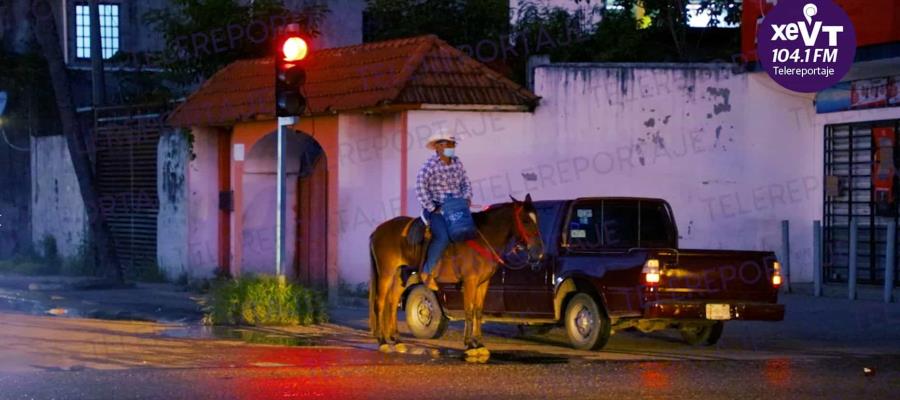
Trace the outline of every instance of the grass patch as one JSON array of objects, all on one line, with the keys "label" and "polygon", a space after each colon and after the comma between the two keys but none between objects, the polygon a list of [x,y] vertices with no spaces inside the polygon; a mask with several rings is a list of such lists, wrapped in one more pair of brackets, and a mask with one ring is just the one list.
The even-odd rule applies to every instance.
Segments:
[{"label": "grass patch", "polygon": [[216,325],[307,325],[327,322],[326,300],[321,293],[290,282],[282,283],[274,276],[257,275],[259,276],[246,276],[239,279],[220,281],[213,284],[209,293],[209,310],[204,319],[206,323]]}]

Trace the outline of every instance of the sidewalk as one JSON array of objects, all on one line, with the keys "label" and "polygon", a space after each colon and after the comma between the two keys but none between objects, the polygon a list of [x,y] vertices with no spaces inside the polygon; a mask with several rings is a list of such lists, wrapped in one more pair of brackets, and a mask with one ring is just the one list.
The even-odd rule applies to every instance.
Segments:
[{"label": "sidewalk", "polygon": [[137,283],[125,288],[111,288],[95,278],[83,277],[0,275],[0,309],[5,309],[39,315],[53,315],[101,319],[196,323],[202,319],[202,295],[191,291],[181,286],[165,283]]}]

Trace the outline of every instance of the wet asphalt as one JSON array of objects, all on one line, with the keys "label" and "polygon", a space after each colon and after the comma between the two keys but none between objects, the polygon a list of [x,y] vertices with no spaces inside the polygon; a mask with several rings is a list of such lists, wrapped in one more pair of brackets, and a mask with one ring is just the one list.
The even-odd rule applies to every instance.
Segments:
[{"label": "wet asphalt", "polygon": [[0,309],[0,399],[266,399],[299,398],[447,399],[464,398],[789,399],[900,399],[900,306],[838,299],[816,299],[806,296],[784,296],[789,311],[785,321],[776,323],[729,322],[718,346],[693,348],[681,342],[676,332],[617,332],[601,352],[576,351],[566,346],[564,332],[558,329],[542,335],[520,332],[513,325],[486,325],[486,344],[493,352],[486,364],[467,363],[463,360],[460,324],[454,323],[446,336],[438,340],[417,340],[405,335],[408,353],[380,353],[367,332],[365,309],[334,309],[331,324],[313,327],[231,328],[203,327],[193,322],[171,323],[102,320],[39,315],[20,309]]}]

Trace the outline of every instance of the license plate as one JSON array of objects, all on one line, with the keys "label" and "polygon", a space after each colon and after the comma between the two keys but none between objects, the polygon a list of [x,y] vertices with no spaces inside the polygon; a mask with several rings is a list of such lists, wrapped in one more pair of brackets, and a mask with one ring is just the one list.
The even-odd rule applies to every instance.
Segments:
[{"label": "license plate", "polygon": [[727,320],[731,319],[730,306],[729,304],[706,304],[706,319],[713,320]]}]

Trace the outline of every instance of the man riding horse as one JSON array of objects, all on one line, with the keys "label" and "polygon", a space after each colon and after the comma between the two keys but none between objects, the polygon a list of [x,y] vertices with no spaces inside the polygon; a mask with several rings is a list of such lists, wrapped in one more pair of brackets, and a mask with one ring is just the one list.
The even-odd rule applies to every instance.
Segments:
[{"label": "man riding horse", "polygon": [[416,191],[417,197],[423,209],[423,216],[431,229],[432,237],[426,253],[426,258],[420,277],[423,283],[431,290],[438,290],[435,280],[433,271],[451,240],[441,207],[448,198],[463,198],[471,207],[472,186],[462,163],[455,154],[457,139],[446,130],[442,129],[431,136],[425,146],[435,152],[424,164],[418,173],[416,181]]}]

